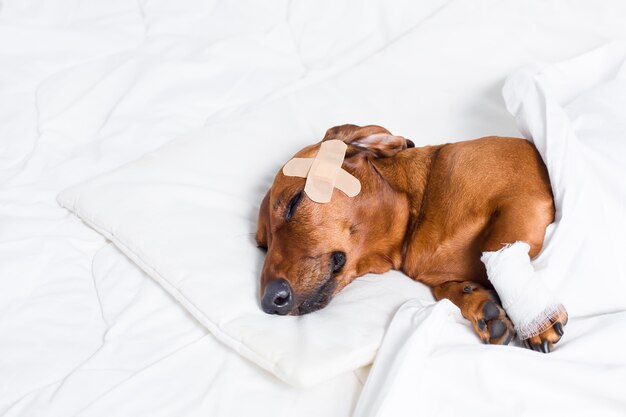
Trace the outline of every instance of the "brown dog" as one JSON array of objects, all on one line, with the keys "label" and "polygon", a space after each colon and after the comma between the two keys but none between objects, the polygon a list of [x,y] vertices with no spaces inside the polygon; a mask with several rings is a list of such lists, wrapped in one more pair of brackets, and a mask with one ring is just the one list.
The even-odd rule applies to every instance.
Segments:
[{"label": "brown dog", "polygon": [[[444,145],[415,148],[413,143],[378,126],[341,125],[328,130],[322,140],[340,139],[348,145],[343,168],[361,181],[361,193],[351,199],[335,188],[330,204],[319,204],[312,201],[303,193],[305,178],[284,176],[281,170],[261,204],[256,239],[259,246],[268,249],[261,276],[262,307],[269,314],[305,314],[324,307],[335,294],[357,277],[367,273],[382,273],[391,269],[401,270],[410,277],[431,286],[436,299],[448,298],[457,305],[484,343],[507,344],[514,334],[513,327],[489,283],[480,257],[482,252],[500,250],[505,243],[524,241],[531,245],[530,256],[535,257],[542,248],[546,226],[554,219],[554,207],[548,175],[540,155],[529,141],[512,138],[490,137]],[[546,331],[526,341],[533,350],[548,352],[561,337],[567,318],[566,314],[554,319]],[[303,148],[296,156],[302,158],[315,157],[320,143]]]}]

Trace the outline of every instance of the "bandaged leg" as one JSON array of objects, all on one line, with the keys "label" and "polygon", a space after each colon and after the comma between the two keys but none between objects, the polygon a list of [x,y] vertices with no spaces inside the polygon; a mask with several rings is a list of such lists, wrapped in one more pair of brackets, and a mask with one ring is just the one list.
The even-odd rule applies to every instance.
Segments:
[{"label": "bandaged leg", "polygon": [[519,338],[523,340],[539,334],[551,327],[552,323],[560,314],[565,313],[565,308],[558,301],[535,273],[528,254],[530,247],[527,243],[518,241],[494,252],[484,252],[480,260],[485,264],[488,278],[494,287],[500,298],[504,309],[513,323]]}]

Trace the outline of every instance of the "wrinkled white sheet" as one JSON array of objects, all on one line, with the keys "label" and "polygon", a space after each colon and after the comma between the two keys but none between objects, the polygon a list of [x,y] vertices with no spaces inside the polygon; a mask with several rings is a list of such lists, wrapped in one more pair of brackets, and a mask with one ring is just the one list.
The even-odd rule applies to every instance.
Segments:
[{"label": "wrinkled white sheet", "polygon": [[[213,337],[153,281],[146,276],[111,244],[106,244],[93,256],[91,271],[92,284],[97,298],[93,305],[102,309],[91,317],[95,332],[102,332],[101,337],[86,357],[77,356],[82,351],[73,344],[88,332],[66,334],[58,357],[80,361],[70,367],[56,380],[33,383],[33,390],[23,393],[15,392],[24,386],[25,375],[14,374],[13,383],[3,375],[3,400],[7,400],[6,394],[23,394],[3,412],[8,416],[66,416],[70,415],[93,416],[228,416],[247,415],[256,408],[258,415],[287,415],[296,409],[307,415],[348,415],[357,399],[361,382],[355,374],[348,373],[305,391],[291,387],[236,354]],[[28,348],[20,354],[31,363],[19,367],[22,372],[32,371],[32,375],[46,376],[33,354],[26,355]],[[330,401],[335,398],[342,398],[342,402]]]},{"label": "wrinkled white sheet", "polygon": [[422,302],[410,301],[401,307],[393,320],[370,373],[354,413],[355,417],[375,416],[380,417],[415,416],[474,416],[478,417],[515,416],[623,416],[626,409],[624,390],[626,383],[626,363],[623,353],[626,330],[626,312],[573,320],[566,327],[566,332],[556,351],[549,354],[540,353],[518,346],[477,345],[475,335],[461,316],[457,307],[446,299],[425,309]]},{"label": "wrinkled white sheet", "polygon": [[507,108],[516,118],[519,127],[526,137],[535,143],[546,164],[549,174],[557,210],[554,223],[550,226],[542,251],[533,263],[539,277],[557,293],[559,298],[567,307],[571,317],[595,315],[626,310],[626,241],[623,236],[626,222],[626,42],[615,42],[573,59],[550,66],[531,65],[513,74],[507,80],[503,92]]},{"label": "wrinkled white sheet", "polygon": [[[193,129],[204,126],[224,132],[237,131],[237,119],[255,111],[257,125],[279,133],[284,125],[280,113],[289,114],[289,134],[294,135],[294,148],[277,150],[276,169],[290,154],[335,123],[379,123],[422,144],[477,137],[488,134],[518,134],[499,97],[503,77],[525,62],[563,60],[624,35],[624,4],[619,1],[465,1],[389,2],[385,1],[261,2],[150,1],[4,0],[0,12],[0,412],[5,416],[130,415],[348,415],[359,391],[359,382],[351,374],[311,391],[289,389],[213,340],[152,282],[127,261],[94,232],[57,205],[54,198],[60,190],[128,162]],[[263,173],[266,187],[273,173]]]},{"label": "wrinkled white sheet", "polygon": [[465,416],[507,415],[512,416],[585,416],[592,414],[607,416],[626,416],[626,358],[623,353],[626,336],[626,243],[623,238],[626,222],[626,43],[614,43],[569,61],[550,66],[534,65],[516,72],[506,82],[504,94],[508,108],[516,117],[521,130],[536,144],[546,163],[554,192],[557,215],[542,252],[535,262],[538,277],[551,286],[569,309],[570,318],[563,337],[556,350],[548,355],[528,350],[495,346],[479,349],[468,344],[467,330],[457,325],[458,309],[446,300],[421,311],[421,303],[407,302],[394,317],[362,393],[355,416],[440,415],[456,416],[462,406]]}]

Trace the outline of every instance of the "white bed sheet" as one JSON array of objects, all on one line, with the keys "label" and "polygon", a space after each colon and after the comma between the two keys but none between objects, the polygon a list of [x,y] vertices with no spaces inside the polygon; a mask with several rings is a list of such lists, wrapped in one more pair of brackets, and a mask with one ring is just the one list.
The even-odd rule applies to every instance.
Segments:
[{"label": "white bed sheet", "polygon": [[[55,195],[62,189],[130,161],[188,131],[203,126],[236,129],[237,119],[257,110],[258,124],[282,129],[277,112],[297,108],[301,102],[314,111],[292,112],[302,143],[314,140],[330,125],[347,122],[381,124],[422,144],[476,137],[489,134],[514,135],[517,131],[498,94],[504,77],[520,65],[537,60],[560,61],[624,35],[624,7],[620,1],[533,1],[403,2],[369,1],[283,2],[149,2],[60,0],[55,2],[3,1],[0,13],[0,411],[5,416],[106,415],[293,415],[348,415],[361,388],[358,376],[350,373],[321,386],[302,390],[289,388],[221,346],[148,279],[93,231],[55,204]],[[262,174],[268,184],[273,173],[268,172]],[[264,121],[264,107],[273,117]]]},{"label": "white bed sheet", "polygon": [[45,381],[10,405],[3,416],[66,416],[70,415],[93,416],[227,416],[250,415],[252,409],[259,416],[287,415],[295,409],[307,415],[349,415],[357,399],[362,384],[355,373],[349,373],[307,390],[291,387],[267,372],[245,360],[218,341],[153,281],[109,243],[98,250],[93,258],[91,273],[94,287],[101,308],[94,320],[95,330],[103,332],[87,358],[74,357],[79,352],[70,344],[81,333],[66,339],[66,353],[81,361],[64,372],[59,380]]},{"label": "white bed sheet", "polygon": [[626,411],[626,398],[623,393],[626,379],[623,351],[626,328],[626,312],[577,319],[568,325],[557,350],[548,355],[523,348],[515,343],[508,346],[481,345],[476,343],[475,335],[461,316],[457,307],[446,299],[426,309],[412,300],[401,307],[393,320],[361,394],[353,417],[442,416],[455,417],[461,415],[470,417],[521,416],[545,417],[558,416],[573,417],[595,415],[606,417],[622,417]]},{"label": "white bed sheet", "polygon": [[[159,3],[58,1],[49,3],[16,1],[3,3],[0,18],[1,147],[0,244],[0,414],[8,416],[126,415],[245,415],[254,410],[257,415],[287,415],[295,408],[310,416],[331,409],[347,416],[360,389],[360,380],[352,373],[308,392],[292,389],[216,342],[171,299],[118,253],[106,251],[106,241],[57,205],[54,197],[61,189],[132,160],[182,134],[258,99],[302,75],[302,68],[295,55],[284,52],[293,46],[290,38],[282,35],[285,4],[276,4],[276,8],[244,3],[177,2],[174,6]],[[342,394],[342,403],[328,400]]]}]

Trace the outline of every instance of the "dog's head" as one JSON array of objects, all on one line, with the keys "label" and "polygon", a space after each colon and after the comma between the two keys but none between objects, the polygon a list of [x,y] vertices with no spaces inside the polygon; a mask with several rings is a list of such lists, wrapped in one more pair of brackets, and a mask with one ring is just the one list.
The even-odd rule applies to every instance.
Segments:
[{"label": "dog's head", "polygon": [[[353,198],[334,188],[331,201],[323,204],[312,201],[304,191],[306,179],[284,175],[281,169],[278,173],[260,208],[256,240],[259,247],[268,249],[261,275],[261,303],[264,311],[271,314],[305,314],[326,306],[335,294],[357,277],[366,273],[381,273],[400,266],[402,245],[408,221],[408,199],[406,195],[394,189],[376,165],[383,157],[387,162],[402,150],[415,145],[403,137],[395,136],[380,126],[341,125],[328,130],[321,142],[333,139],[341,140],[348,145],[342,168],[361,181],[361,192]],[[303,148],[295,156],[301,158],[315,158],[322,142]]]}]

